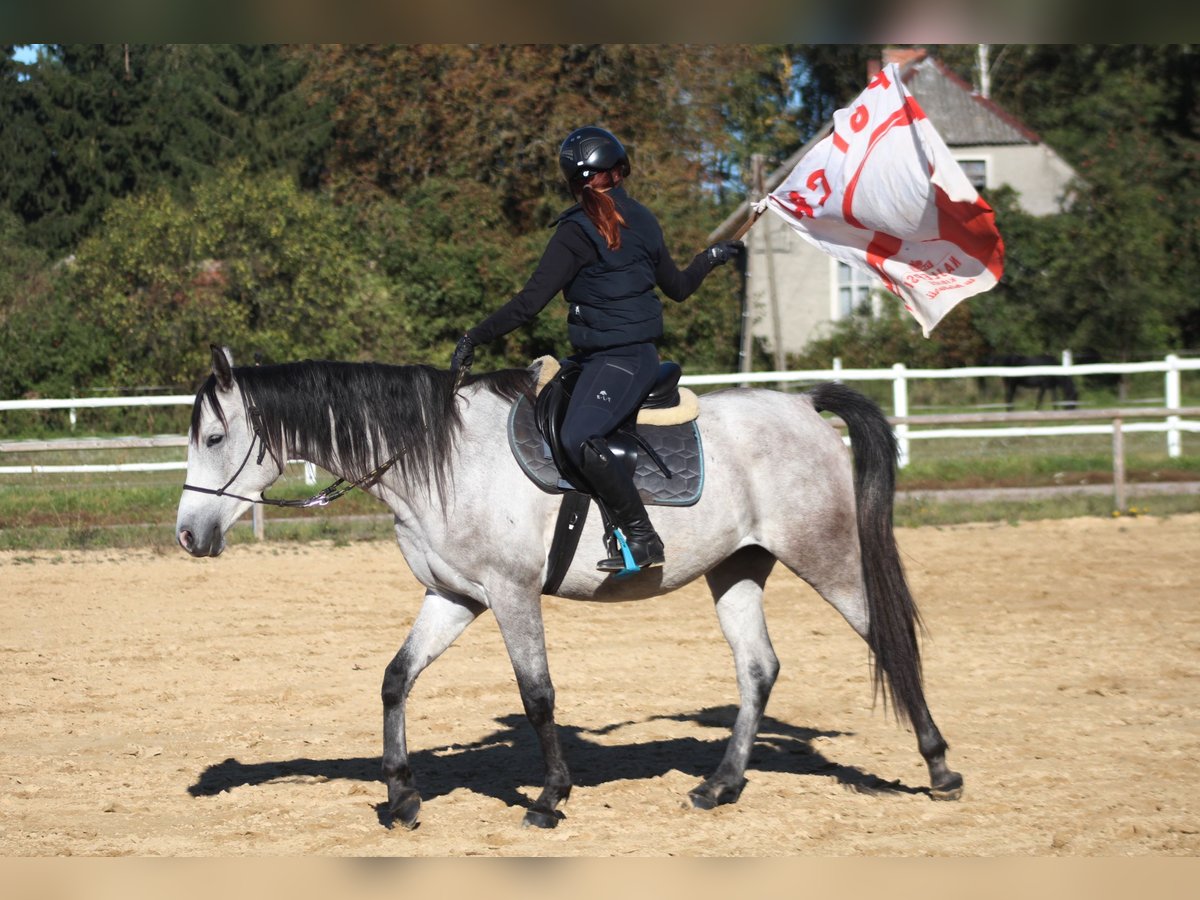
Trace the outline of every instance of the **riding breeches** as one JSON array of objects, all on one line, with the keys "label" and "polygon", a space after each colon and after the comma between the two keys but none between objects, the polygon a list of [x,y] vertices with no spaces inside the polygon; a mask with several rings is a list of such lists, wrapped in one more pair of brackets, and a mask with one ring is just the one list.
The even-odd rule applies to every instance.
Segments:
[{"label": "riding breeches", "polygon": [[560,431],[562,447],[577,467],[581,465],[581,453],[584,442],[595,437],[606,437],[637,412],[642,401],[652,388],[657,377],[660,360],[653,343],[639,343],[570,357],[582,368]]}]

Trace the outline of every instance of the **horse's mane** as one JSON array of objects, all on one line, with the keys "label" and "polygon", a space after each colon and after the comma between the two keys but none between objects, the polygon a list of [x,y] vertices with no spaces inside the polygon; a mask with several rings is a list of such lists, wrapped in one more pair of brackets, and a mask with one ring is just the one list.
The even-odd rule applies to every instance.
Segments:
[{"label": "horse's mane", "polygon": [[[335,451],[348,477],[365,477],[397,453],[396,467],[412,482],[435,486],[441,496],[449,479],[450,451],[461,425],[460,407],[455,401],[449,371],[425,365],[394,365],[305,360],[300,362],[233,368],[235,382],[241,389],[247,410],[257,417],[269,452],[280,461],[288,450],[321,466],[332,460]],[[498,396],[511,400],[533,389],[533,376],[529,369],[510,369],[464,379],[464,385],[478,384]],[[207,401],[222,422],[226,422],[214,374],[209,376],[198,392],[191,417],[192,441],[197,443],[203,402]]]}]

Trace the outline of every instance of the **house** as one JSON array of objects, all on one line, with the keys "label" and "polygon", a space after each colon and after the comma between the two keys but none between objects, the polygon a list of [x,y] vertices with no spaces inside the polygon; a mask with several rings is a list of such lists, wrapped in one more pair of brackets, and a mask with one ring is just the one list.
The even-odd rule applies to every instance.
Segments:
[{"label": "house", "polygon": [[[1060,213],[1076,173],[1031,130],[984,96],[923,50],[887,50],[882,64],[898,63],[905,86],[916,99],[976,188],[986,195],[986,190],[1009,184],[1016,192],[1019,204],[1028,213],[1039,216]],[[776,215],[762,216],[745,238],[748,249],[747,299],[754,338],[761,338],[781,366],[784,353],[800,353],[809,340],[826,335],[833,323],[870,304],[877,313],[882,303],[898,302],[874,277],[835,260],[808,243]],[[784,180],[802,157],[828,134],[831,123],[763,180],[763,190],[770,192]],[[710,241],[730,239],[746,220],[751,208],[748,200],[710,235]]]}]

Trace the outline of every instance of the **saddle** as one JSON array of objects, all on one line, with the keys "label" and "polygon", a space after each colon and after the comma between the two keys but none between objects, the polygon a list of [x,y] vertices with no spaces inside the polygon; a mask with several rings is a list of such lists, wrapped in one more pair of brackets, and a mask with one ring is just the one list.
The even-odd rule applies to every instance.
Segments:
[{"label": "saddle", "polygon": [[[562,364],[550,357],[542,357],[530,369],[539,371],[533,400],[522,394],[512,405],[507,428],[510,447],[523,472],[543,491],[563,495],[547,563],[547,575],[542,593],[552,594],[558,589],[574,557],[592,499],[585,481],[569,462],[559,442],[560,429],[581,367],[568,361]],[[694,392],[678,386],[681,370],[675,362],[661,363],[657,379],[635,417],[606,438],[610,449],[628,468],[645,504],[687,506],[698,502],[704,480],[702,447],[697,423],[699,404]],[[605,513],[606,543],[613,543],[611,523]]]},{"label": "saddle", "polygon": [[[697,420],[699,405],[695,393],[678,385],[681,369],[675,362],[663,362],[652,389],[643,402],[635,420],[627,421],[607,439],[609,447],[631,472],[643,501],[648,505],[689,506],[699,501],[703,483],[703,455]],[[550,493],[573,491],[588,493],[587,483],[570,463],[560,444],[559,433],[580,369],[575,363],[544,357],[530,368],[540,367],[534,401],[523,395],[512,406],[507,427],[510,447],[523,472],[543,490]]]}]

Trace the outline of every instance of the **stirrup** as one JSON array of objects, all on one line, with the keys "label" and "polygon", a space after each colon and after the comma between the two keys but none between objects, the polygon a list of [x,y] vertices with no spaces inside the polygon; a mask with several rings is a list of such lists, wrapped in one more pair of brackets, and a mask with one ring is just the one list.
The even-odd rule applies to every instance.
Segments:
[{"label": "stirrup", "polygon": [[651,551],[647,545],[647,557],[640,565],[635,558],[623,533],[620,528],[614,528],[612,535],[616,542],[619,549],[619,555],[607,558],[597,563],[597,570],[613,573],[613,578],[624,578],[636,574],[644,569],[664,565],[664,555],[660,552],[656,554]]}]

